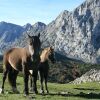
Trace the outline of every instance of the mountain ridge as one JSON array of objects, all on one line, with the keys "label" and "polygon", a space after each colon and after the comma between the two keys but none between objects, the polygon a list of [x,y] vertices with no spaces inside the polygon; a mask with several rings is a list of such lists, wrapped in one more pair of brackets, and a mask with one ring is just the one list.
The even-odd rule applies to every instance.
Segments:
[{"label": "mountain ridge", "polygon": [[[44,29],[41,35],[46,37],[41,37],[46,40],[47,40],[45,44],[48,45],[52,45],[54,46],[56,51],[65,55],[68,57],[69,57],[82,60],[83,61],[89,63],[99,63],[100,61],[100,53],[99,47],[100,49],[99,36],[100,38],[99,32],[99,28],[100,24],[99,23],[100,19],[99,14],[100,16],[100,10],[99,5],[100,7],[100,1],[98,0],[94,0],[90,1],[88,0],[86,1],[71,12],[65,10],[64,12],[60,12],[62,13],[53,21],[48,25],[47,26],[45,30]],[[94,9],[92,8],[97,7]],[[53,38],[50,38],[51,37]]]}]

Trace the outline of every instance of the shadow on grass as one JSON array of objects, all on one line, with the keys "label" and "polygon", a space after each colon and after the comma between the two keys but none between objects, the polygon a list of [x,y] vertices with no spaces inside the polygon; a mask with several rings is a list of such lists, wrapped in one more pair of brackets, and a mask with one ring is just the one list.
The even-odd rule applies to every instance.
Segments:
[{"label": "shadow on grass", "polygon": [[81,97],[89,99],[100,99],[100,94],[92,93],[92,92],[88,94],[81,92],[81,93],[74,96],[79,97]]},{"label": "shadow on grass", "polygon": [[90,90],[91,91],[100,90],[100,89],[96,89],[86,88],[75,88],[73,89],[82,90]]},{"label": "shadow on grass", "polygon": [[56,93],[42,94],[38,94],[44,96],[48,95],[53,96],[58,96],[71,97],[79,97],[87,99],[100,99],[100,94],[93,93],[91,92],[87,94],[82,92],[78,93],[80,94],[67,93]]},{"label": "shadow on grass", "polygon": [[[80,97],[86,99],[99,99],[100,100],[100,94],[93,93],[91,92],[87,94],[82,92],[78,93],[80,94],[75,94],[68,92],[69,93],[65,92],[57,92],[59,93],[54,92],[56,93],[52,93],[46,94],[47,93],[41,94],[36,95],[39,96],[37,95],[45,96],[49,95],[47,96],[57,96],[70,97]],[[28,95],[27,98],[31,99],[35,99],[36,97],[37,96],[33,95],[35,93],[30,93],[29,97]],[[11,92],[10,92],[7,94],[16,94]],[[2,94],[1,96],[0,94],[0,97],[6,96]],[[22,94],[24,93],[20,93],[18,94]]]}]

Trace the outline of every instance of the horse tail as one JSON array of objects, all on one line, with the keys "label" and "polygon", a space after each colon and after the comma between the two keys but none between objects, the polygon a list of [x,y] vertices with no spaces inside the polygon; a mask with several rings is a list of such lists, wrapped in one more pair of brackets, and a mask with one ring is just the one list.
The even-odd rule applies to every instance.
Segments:
[{"label": "horse tail", "polygon": [[8,61],[8,56],[6,52],[3,57],[3,72],[7,70],[8,76],[8,80],[10,84],[11,86],[12,84],[12,79],[13,75],[12,74],[12,70],[11,66]]},{"label": "horse tail", "polygon": [[5,54],[4,53],[3,60],[3,70],[7,69],[7,65],[6,67],[7,63],[7,58]]}]

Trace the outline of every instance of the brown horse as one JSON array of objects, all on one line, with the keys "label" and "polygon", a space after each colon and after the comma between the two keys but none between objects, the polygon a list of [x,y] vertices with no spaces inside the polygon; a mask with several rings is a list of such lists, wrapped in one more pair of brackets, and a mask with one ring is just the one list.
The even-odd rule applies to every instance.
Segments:
[{"label": "brown horse", "polygon": [[[47,81],[49,68],[48,60],[49,60],[53,63],[55,63],[54,51],[52,47],[47,47],[49,48],[45,48],[42,52],[40,56],[40,63],[38,68],[40,81],[41,85],[41,88],[40,93],[44,93],[43,80],[45,80],[45,88],[47,93],[49,93],[47,85]],[[32,80],[30,77],[31,84],[30,85],[32,89]]]},{"label": "brown horse", "polygon": [[38,65],[40,61],[40,56],[39,54],[41,46],[40,39],[39,40],[40,34],[37,36],[29,36],[28,34],[28,46],[23,48],[13,48],[9,50],[4,54],[3,61],[3,66],[4,64],[3,69],[4,69],[3,71],[3,75],[2,90],[1,92],[3,93],[4,91],[4,83],[6,79],[7,73],[8,75],[9,82],[11,83],[11,84],[13,92],[18,92],[17,90],[16,83],[16,79],[19,71],[22,71],[24,76],[24,91],[25,95],[28,95],[29,93],[28,88],[28,84],[29,70],[33,70],[33,73],[35,74],[32,75],[34,80],[34,90],[36,94],[37,92],[37,87],[36,85],[38,69]]}]

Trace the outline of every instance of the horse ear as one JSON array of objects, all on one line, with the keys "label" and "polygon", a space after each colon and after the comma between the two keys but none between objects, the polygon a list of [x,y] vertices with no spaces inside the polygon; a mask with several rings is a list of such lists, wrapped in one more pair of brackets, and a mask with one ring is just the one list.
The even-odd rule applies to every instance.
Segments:
[{"label": "horse ear", "polygon": [[52,49],[52,46],[50,46],[50,49]]},{"label": "horse ear", "polygon": [[47,50],[50,51],[51,49],[51,47],[47,47]]},{"label": "horse ear", "polygon": [[50,49],[53,50],[54,50],[54,46],[50,46]]},{"label": "horse ear", "polygon": [[31,37],[28,33],[28,38],[32,38]]},{"label": "horse ear", "polygon": [[38,37],[40,37],[40,33],[39,32]]}]

